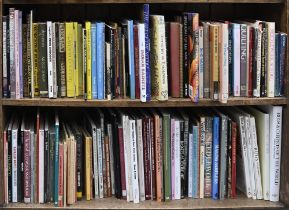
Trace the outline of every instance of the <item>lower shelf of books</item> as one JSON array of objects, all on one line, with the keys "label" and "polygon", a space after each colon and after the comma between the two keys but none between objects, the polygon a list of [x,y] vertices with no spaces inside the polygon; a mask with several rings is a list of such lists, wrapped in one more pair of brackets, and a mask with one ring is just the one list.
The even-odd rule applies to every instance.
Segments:
[{"label": "lower shelf of books", "polygon": [[[107,198],[90,201],[79,201],[73,205],[63,207],[69,209],[132,209],[213,209],[217,209],[221,208],[230,209],[283,209],[284,205],[279,202],[270,202],[262,200],[254,200],[246,198],[242,195],[238,195],[237,199],[214,200],[210,198],[202,199],[184,199],[165,202],[149,201],[140,202],[139,204],[135,204],[124,200],[120,200],[115,198]],[[10,204],[5,207],[8,209],[34,209],[38,208],[45,209],[56,209],[52,203],[48,204],[32,204],[16,203],[14,204]]]}]

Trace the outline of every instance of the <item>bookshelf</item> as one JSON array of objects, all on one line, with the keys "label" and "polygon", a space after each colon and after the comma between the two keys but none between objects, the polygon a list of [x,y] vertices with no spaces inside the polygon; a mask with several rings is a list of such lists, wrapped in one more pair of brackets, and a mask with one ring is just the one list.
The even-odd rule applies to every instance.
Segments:
[{"label": "bookshelf", "polygon": [[[131,108],[144,107],[185,107],[189,108],[200,107],[204,107],[258,105],[281,105],[284,107],[283,112],[283,123],[281,169],[280,202],[276,202],[258,201],[245,198],[244,195],[238,195],[237,199],[228,199],[215,201],[211,199],[186,199],[161,203],[154,201],[146,201],[139,204],[128,203],[124,200],[118,200],[114,198],[107,198],[95,201],[81,201],[72,206],[68,206],[67,209],[123,208],[128,209],[158,208],[169,209],[283,209],[289,205],[289,175],[288,177],[289,166],[287,161],[289,145],[289,135],[286,129],[289,125],[289,88],[288,59],[287,59],[285,75],[285,97],[271,98],[230,98],[226,104],[209,100],[201,100],[197,103],[192,103],[190,99],[185,99],[169,98],[169,100],[164,102],[153,100],[147,103],[141,103],[140,101],[127,99],[119,99],[110,101],[104,100],[91,100],[85,101],[79,98],[73,99],[66,98],[62,99],[27,98],[18,100],[0,98],[0,151],[3,151],[3,138],[2,133],[6,120],[7,113],[12,111],[17,108],[25,109],[31,107],[69,107],[73,108],[90,107],[127,107]],[[288,34],[289,12],[289,0],[0,0],[0,15],[10,7],[16,7],[25,10],[36,9],[36,17],[40,20],[48,20],[52,14],[52,20],[68,20],[72,18],[76,20],[100,18],[106,20],[112,17],[117,19],[124,15],[137,16],[135,9],[140,8],[142,3],[150,3],[154,13],[160,13],[165,15],[169,12],[174,11],[178,12],[183,11],[194,11],[199,12],[202,18],[211,19],[234,19],[238,18],[243,19],[247,18],[271,20],[276,22],[276,29],[284,32]],[[55,207],[51,204],[27,204],[10,204],[3,207],[9,209],[52,209]],[[0,158],[0,177],[4,177],[3,166],[4,162],[2,156]],[[4,202],[4,195],[3,188],[0,187],[0,208]],[[2,47],[0,53],[0,66],[2,66]],[[0,186],[4,185],[4,179],[0,178]],[[2,85],[0,85],[0,94],[2,97]],[[2,71],[0,71],[0,78],[2,82]],[[0,34],[2,34],[2,23],[0,29]],[[0,39],[0,46],[2,46],[2,39]]]}]

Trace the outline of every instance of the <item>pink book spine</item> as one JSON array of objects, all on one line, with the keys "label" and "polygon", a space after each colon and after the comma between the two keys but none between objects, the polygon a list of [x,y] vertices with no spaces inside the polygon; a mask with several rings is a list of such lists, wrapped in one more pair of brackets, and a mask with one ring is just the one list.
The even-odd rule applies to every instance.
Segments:
[{"label": "pink book spine", "polygon": [[24,133],[24,202],[26,203],[30,203],[31,201],[31,166],[30,155],[31,150],[30,145],[30,132],[29,130],[25,130]]},{"label": "pink book spine", "polygon": [[171,122],[171,190],[172,200],[175,200],[175,121],[172,117]]},{"label": "pink book spine", "polygon": [[59,207],[63,207],[63,191],[64,193],[63,185],[63,181],[64,177],[63,177],[64,172],[63,167],[64,169],[64,146],[63,144],[59,144],[59,172],[58,181],[59,185],[58,194],[58,205]]}]

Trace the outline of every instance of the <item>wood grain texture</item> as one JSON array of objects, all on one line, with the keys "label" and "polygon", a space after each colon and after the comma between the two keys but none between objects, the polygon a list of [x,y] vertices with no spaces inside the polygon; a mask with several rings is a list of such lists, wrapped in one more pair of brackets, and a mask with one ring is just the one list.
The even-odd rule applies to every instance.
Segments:
[{"label": "wood grain texture", "polygon": [[118,3],[122,4],[141,3],[282,3],[286,0],[4,0],[3,4],[109,4]]},{"label": "wood grain texture", "polygon": [[[136,209],[134,208],[141,209],[214,209],[224,209],[222,208],[231,209],[284,209],[283,203],[275,202],[277,203],[267,201],[248,199],[241,195],[236,199],[215,200],[209,199],[187,199],[177,200],[166,202],[148,201],[142,202],[138,204],[134,204],[125,200],[119,200],[115,198],[108,198],[89,201],[80,201],[73,205],[66,208],[60,208],[63,209]],[[56,209],[52,204],[28,204],[18,203],[9,205],[4,209],[26,209],[37,208],[45,210]]]},{"label": "wood grain texture", "polygon": [[223,106],[233,106],[256,105],[283,105],[287,104],[287,99],[282,97],[280,98],[243,98],[229,98],[228,103],[225,104],[207,99],[201,100],[197,103],[193,103],[190,99],[183,99],[171,98],[167,101],[161,101],[153,100],[149,102],[145,103],[141,102],[138,100],[125,99],[105,100],[89,100],[85,101],[82,99],[72,99],[74,98],[58,99],[39,98],[29,99],[31,98],[17,100],[13,99],[2,99],[2,106],[41,106],[48,107],[52,106],[59,107],[200,107]]}]

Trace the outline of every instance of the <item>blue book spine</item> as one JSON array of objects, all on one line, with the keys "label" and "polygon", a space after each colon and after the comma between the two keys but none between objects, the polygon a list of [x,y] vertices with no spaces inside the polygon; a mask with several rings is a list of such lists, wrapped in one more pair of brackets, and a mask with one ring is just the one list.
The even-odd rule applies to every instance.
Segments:
[{"label": "blue book spine", "polygon": [[134,57],[134,39],[133,26],[133,22],[132,20],[128,20],[128,41],[129,59],[129,67],[130,85],[130,97],[131,99],[135,99],[135,74]]},{"label": "blue book spine", "polygon": [[55,125],[55,137],[54,152],[55,150],[54,157],[54,204],[57,208],[58,204],[58,192],[59,192],[58,188],[59,188],[58,184],[59,162],[59,122],[56,122]]},{"label": "blue book spine", "polygon": [[98,94],[98,99],[104,99],[104,23],[102,22],[98,22],[100,23],[96,23],[96,44],[97,44],[96,48],[96,53],[97,75],[97,82],[98,88],[97,86]]},{"label": "blue book spine", "polygon": [[96,36],[96,24],[94,23],[92,24],[91,25],[91,57],[92,61],[91,66],[92,84],[92,97],[93,99],[97,99],[98,97],[97,77],[96,56],[96,41],[97,43]]},{"label": "blue book spine", "polygon": [[199,127],[197,126],[193,126],[193,149],[192,166],[192,170],[193,170],[192,174],[193,182],[192,180],[193,185],[192,196],[194,198],[199,198],[199,161]]},{"label": "blue book spine", "polygon": [[281,34],[277,33],[275,35],[275,88],[274,92],[275,96],[279,96],[280,94],[280,86],[279,82],[280,78],[280,70],[279,66],[280,68],[279,62],[280,64],[280,51],[279,46],[280,48],[279,43],[279,35]]},{"label": "blue book spine", "polygon": [[219,199],[219,149],[220,145],[219,134],[219,127],[220,121],[219,117],[214,117],[213,120],[213,145],[212,149],[213,153],[212,166],[212,198],[215,199]]},{"label": "blue book spine", "polygon": [[280,88],[280,96],[284,95],[284,82],[285,74],[284,76],[286,58],[287,40],[287,34],[283,33],[281,33],[280,36],[279,45],[280,55],[279,59],[280,58],[279,64],[280,66],[280,76],[279,80]]},{"label": "blue book spine", "polygon": [[151,97],[151,90],[150,73],[150,47],[149,30],[149,4],[144,4],[143,7],[144,22],[145,28],[145,47],[146,65],[146,101],[150,101]]}]

